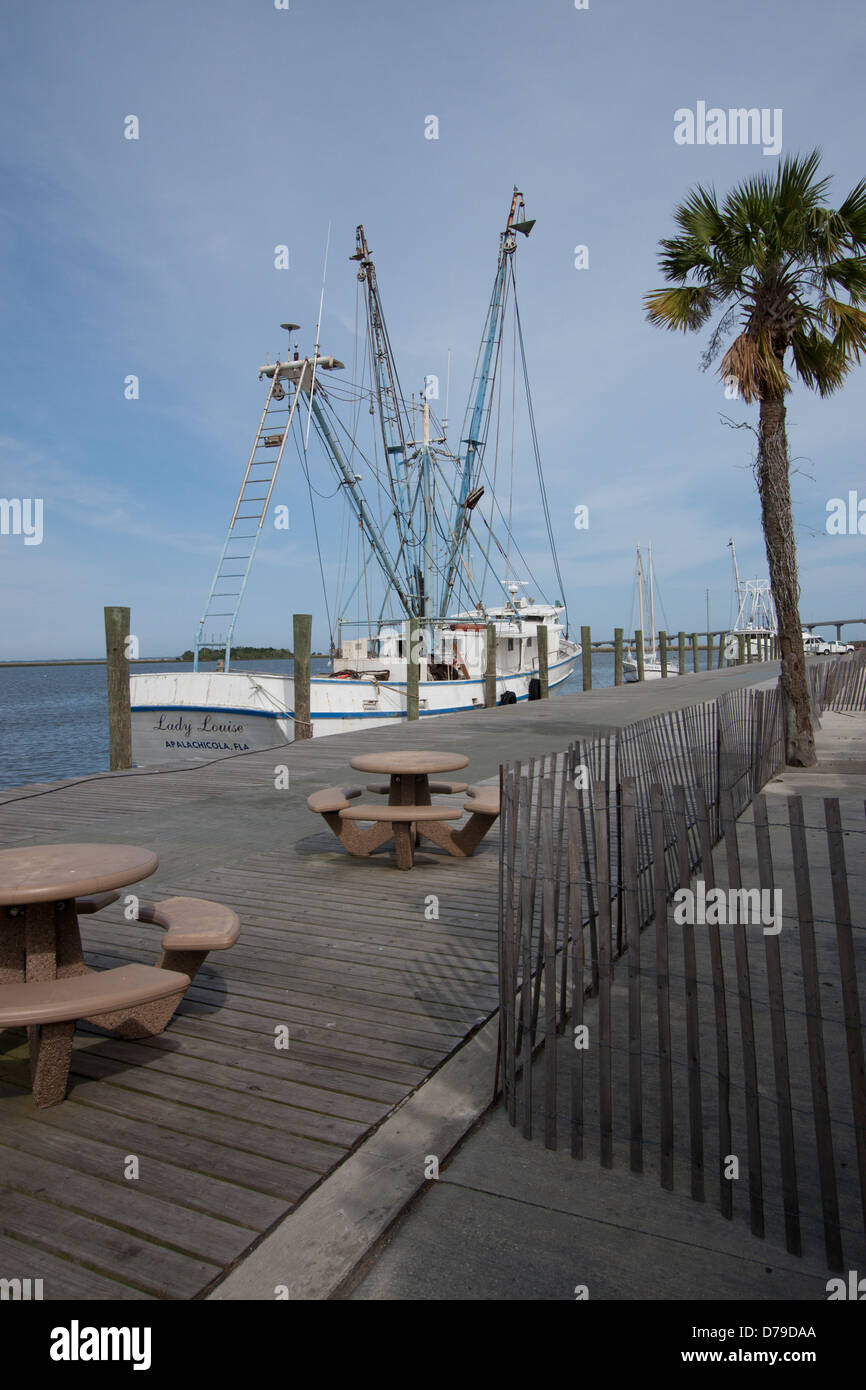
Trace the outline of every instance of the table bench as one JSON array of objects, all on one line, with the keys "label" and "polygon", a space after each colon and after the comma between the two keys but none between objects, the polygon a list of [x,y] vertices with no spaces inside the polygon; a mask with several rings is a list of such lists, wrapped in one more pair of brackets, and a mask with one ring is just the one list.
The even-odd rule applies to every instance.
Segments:
[{"label": "table bench", "polygon": [[189,976],[180,972],[136,964],[57,979],[26,983],[0,984],[0,1029],[25,1026],[28,1030],[33,1098],[38,1107],[56,1105],[66,1097],[75,1023],[84,1019],[99,1024],[119,1013],[126,1017],[133,1009],[142,1027],[150,1033],[161,1031],[160,1020],[167,1014],[170,1019],[190,984]]}]

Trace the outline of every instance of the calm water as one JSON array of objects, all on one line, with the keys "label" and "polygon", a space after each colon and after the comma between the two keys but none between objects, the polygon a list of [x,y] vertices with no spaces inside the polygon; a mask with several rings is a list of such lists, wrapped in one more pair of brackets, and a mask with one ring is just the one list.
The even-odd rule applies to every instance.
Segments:
[{"label": "calm water", "polygon": [[[106,686],[105,666],[59,666],[0,667],[0,788],[73,777],[109,770]],[[599,652],[593,659],[593,685],[606,688],[613,685],[613,654]],[[290,661],[242,662],[238,669],[291,673],[294,664]],[[165,670],[192,670],[191,664],[180,663],[136,665],[135,673]],[[556,693],[581,690],[581,668],[579,660],[575,673]],[[325,659],[313,659],[313,672],[328,669]]]}]

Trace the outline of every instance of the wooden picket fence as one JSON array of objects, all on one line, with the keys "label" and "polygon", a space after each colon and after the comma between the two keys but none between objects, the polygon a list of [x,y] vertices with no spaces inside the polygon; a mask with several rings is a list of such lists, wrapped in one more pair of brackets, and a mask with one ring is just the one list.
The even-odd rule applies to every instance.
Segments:
[{"label": "wooden picket fence", "polygon": [[[662,1188],[674,1188],[675,1168],[686,1174],[693,1199],[704,1201],[709,1174],[723,1216],[734,1216],[735,1194],[746,1189],[752,1233],[783,1228],[788,1251],[803,1253],[803,1227],[819,1209],[828,1267],[843,1269],[843,1241],[861,1241],[866,1227],[866,1079],[857,970],[865,939],[852,923],[844,837],[866,831],[843,824],[838,799],[825,801],[819,841],[798,796],[773,803],[774,822],[760,789],[783,764],[782,717],[778,693],[751,689],[731,692],[715,702],[660,716],[571,745],[564,753],[501,768],[499,961],[501,1078],[508,1117],[529,1139],[540,1125],[546,1146],[556,1148],[565,1129],[574,1156],[582,1159],[591,1140],[602,1166],[612,1166],[620,1146],[633,1172],[655,1167]],[[678,889],[698,890],[696,872],[708,894],[716,885],[737,892],[774,894],[776,873],[794,885],[795,904],[784,906],[779,934],[754,926],[678,922],[673,898]],[[863,683],[827,666],[811,692],[820,712],[826,702],[864,700]],[[752,801],[754,830],[750,836],[736,819]],[[532,1055],[543,1044],[543,1061],[533,1095]]]}]

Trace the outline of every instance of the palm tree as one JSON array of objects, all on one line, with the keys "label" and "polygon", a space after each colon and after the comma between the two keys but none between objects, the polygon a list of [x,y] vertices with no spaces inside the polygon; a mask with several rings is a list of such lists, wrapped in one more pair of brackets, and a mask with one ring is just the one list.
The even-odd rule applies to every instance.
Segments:
[{"label": "palm tree", "polygon": [[806,156],[787,157],[775,172],[752,177],[731,190],[720,208],[714,189],[694,188],[673,215],[681,234],[660,241],[659,265],[671,285],[644,296],[648,321],[672,330],[699,330],[720,310],[702,365],[714,361],[734,323],[740,331],[723,354],[719,370],[724,379],[734,378],[746,403],[760,403],[755,469],[771,584],[778,618],[787,763],[806,767],[816,762],[798,604],[799,592],[790,489],[785,397],[791,387],[790,366],[799,380],[825,398],[838,389],[866,346],[866,182],[861,180],[836,211],[824,205],[829,178],[817,176],[822,152],[816,150]]}]

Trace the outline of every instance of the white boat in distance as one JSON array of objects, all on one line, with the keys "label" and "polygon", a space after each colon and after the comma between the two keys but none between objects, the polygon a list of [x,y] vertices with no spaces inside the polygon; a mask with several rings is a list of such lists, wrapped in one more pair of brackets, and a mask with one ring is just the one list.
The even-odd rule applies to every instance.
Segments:
[{"label": "white boat in distance", "polygon": [[[636,579],[639,597],[640,630],[644,639],[644,680],[660,679],[662,675],[662,666],[658,651],[655,627],[654,578],[653,570],[652,547],[650,543],[648,550],[648,582],[650,615],[649,622],[649,642],[647,643],[645,623],[645,601],[643,568],[640,547],[637,547]],[[639,680],[639,669],[636,654],[629,648],[623,657],[623,678],[625,683],[633,683]]]},{"label": "white boat in distance", "polygon": [[[511,301],[530,415],[532,419],[513,264],[518,232],[527,237],[534,223],[520,220],[524,198],[515,188],[505,229],[500,235],[497,269],[458,452],[447,446],[447,398],[442,422],[434,420],[428,378],[417,406],[403,398],[384,321],[375,270],[362,226],[357,229],[355,256],[366,301],[369,383],[352,384],[333,376],[344,364],[318,350],[301,358],[296,342],[285,359],[258,369],[268,383],[267,397],[196,640],[194,671],[141,674],[131,677],[133,755],[138,766],[211,759],[292,742],[296,734],[294,676],[231,669],[234,627],[286,444],[292,436],[309,486],[307,446],[311,429],[337,480],[337,493],[362,544],[355,590],[368,598],[365,619],[339,619],[330,670],[311,677],[310,720],[312,737],[379,727],[406,719],[409,644],[414,631],[419,665],[419,718],[436,717],[484,706],[488,623],[494,626],[497,703],[510,704],[539,697],[538,628],[547,630],[549,685],[552,691],[568,678],[582,649],[568,637],[566,604],[521,595],[528,566],[512,538],[510,525],[497,499],[484,457],[507,306]],[[377,435],[370,458],[340,419],[334,404],[345,401],[377,420]],[[545,520],[556,578],[563,592],[534,426],[531,422],[540,510]],[[199,653],[205,648],[224,652],[224,670],[200,670]],[[366,465],[379,493],[375,503],[367,501],[357,464]],[[486,602],[483,587],[502,566],[499,600]],[[371,600],[368,564],[373,560],[382,588]],[[505,524],[505,542],[496,537],[494,512]],[[222,627],[218,637],[206,636],[209,622]]]}]

